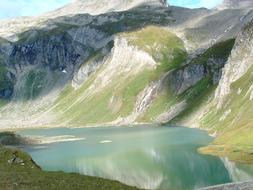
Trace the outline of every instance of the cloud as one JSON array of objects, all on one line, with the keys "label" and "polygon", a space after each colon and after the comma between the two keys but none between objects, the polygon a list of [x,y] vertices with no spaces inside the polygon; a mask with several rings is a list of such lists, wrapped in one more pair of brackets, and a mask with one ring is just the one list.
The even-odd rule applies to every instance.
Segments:
[{"label": "cloud", "polygon": [[213,8],[221,3],[222,3],[223,0],[168,0],[170,5],[186,7],[191,8],[201,8],[199,7]]},{"label": "cloud", "polygon": [[0,18],[11,18],[21,16],[33,16],[41,14],[58,8],[72,1],[70,0],[0,0],[1,1],[0,6]]}]

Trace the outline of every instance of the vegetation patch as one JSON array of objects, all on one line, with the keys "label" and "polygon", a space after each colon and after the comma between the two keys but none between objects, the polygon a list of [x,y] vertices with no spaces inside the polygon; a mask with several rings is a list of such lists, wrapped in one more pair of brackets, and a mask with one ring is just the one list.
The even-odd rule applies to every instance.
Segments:
[{"label": "vegetation patch", "polygon": [[131,32],[122,34],[123,37],[127,38],[128,42],[132,45],[138,47],[151,55],[154,59],[156,61],[161,64],[159,70],[167,70],[167,71],[178,67],[186,60],[186,56],[187,56],[183,41],[174,34],[166,29],[165,29],[161,27],[152,26],[148,26],[148,27],[142,29],[134,32]]},{"label": "vegetation patch", "polygon": [[[250,101],[250,90],[252,86],[253,75],[252,77],[253,66],[247,73],[240,79],[231,85],[231,93],[227,96],[222,108],[218,109],[215,103],[211,104],[210,110],[202,120],[201,122],[201,126],[206,128],[211,129],[211,132],[218,132],[219,136],[217,137],[212,145],[208,147],[203,149],[203,152],[211,152],[212,154],[216,154],[226,156],[233,160],[244,162],[248,162],[252,163],[253,157],[253,140],[252,142],[253,136],[253,119],[252,111],[253,101]],[[227,147],[223,150],[218,149],[216,148],[221,146]],[[241,93],[237,92],[241,91]]]},{"label": "vegetation patch", "polygon": [[0,91],[10,88],[12,86],[12,82],[10,80],[7,76],[7,70],[5,66],[0,63]]},{"label": "vegetation patch", "polygon": [[25,100],[33,99],[37,98],[42,91],[44,86],[46,82],[46,77],[45,79],[46,74],[45,72],[39,71],[31,70],[28,74],[25,79],[25,83],[24,96]]}]

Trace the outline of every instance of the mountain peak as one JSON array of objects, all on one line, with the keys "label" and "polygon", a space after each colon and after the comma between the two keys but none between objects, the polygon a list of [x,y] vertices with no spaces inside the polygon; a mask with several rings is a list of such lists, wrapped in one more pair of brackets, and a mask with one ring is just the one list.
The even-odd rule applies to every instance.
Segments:
[{"label": "mountain peak", "polygon": [[74,2],[67,5],[55,11],[51,12],[51,14],[59,16],[62,16],[68,14],[82,14],[87,13],[93,15],[104,14],[102,13],[111,12],[124,11],[138,6],[140,5],[144,5],[161,6],[163,7],[168,5],[166,0],[75,0]]},{"label": "mountain peak", "polygon": [[217,8],[222,9],[231,9],[242,8],[253,7],[253,1],[251,0],[224,0],[222,4]]}]

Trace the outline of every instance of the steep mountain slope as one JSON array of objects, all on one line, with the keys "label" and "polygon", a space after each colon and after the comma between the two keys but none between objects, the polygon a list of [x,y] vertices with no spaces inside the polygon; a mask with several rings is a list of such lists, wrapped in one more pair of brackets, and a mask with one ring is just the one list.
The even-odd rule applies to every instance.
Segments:
[{"label": "steep mountain slope", "polygon": [[[8,68],[3,75],[15,85],[10,86],[10,93],[4,96],[7,98],[12,95],[12,100],[10,104],[5,107],[1,118],[3,126],[18,125],[26,126],[37,125],[43,125],[45,121],[50,123],[52,115],[47,113],[45,110],[49,110],[61,90],[71,79],[76,71],[78,72],[79,67],[97,54],[102,54],[102,57],[107,56],[111,51],[115,34],[125,31],[138,30],[147,25],[159,24],[160,26],[165,25],[171,22],[169,10],[154,6],[149,8],[137,8],[128,12],[110,13],[98,16],[82,15],[78,15],[74,17],[67,17],[61,18],[48,22],[46,28],[40,29],[35,29],[19,34],[19,40],[16,42],[3,41],[1,48],[3,58],[1,64],[4,68]],[[6,92],[9,88],[4,88],[2,92]],[[96,72],[95,67],[89,71]]]},{"label": "steep mountain slope", "polygon": [[[183,42],[173,34],[166,30],[161,28],[149,26],[136,32],[123,33],[117,36],[114,41],[114,47],[111,55],[105,61],[99,70],[82,85],[79,90],[65,92],[63,98],[57,102],[57,110],[64,110],[63,120],[69,117],[71,123],[75,122],[83,124],[97,124],[110,122],[124,124],[133,123],[140,113],[144,111],[152,99],[158,89],[158,81],[161,76],[170,70],[179,67],[183,60],[186,54],[184,49]],[[80,99],[73,99],[73,97],[80,97]],[[81,93],[83,95],[77,95]]]},{"label": "steep mountain slope", "polygon": [[[173,120],[173,123],[190,126],[204,128],[208,130],[210,134],[212,134],[217,137],[213,144],[206,148],[201,149],[201,152],[206,153],[226,156],[233,160],[238,160],[244,162],[248,162],[252,163],[253,160],[252,155],[252,146],[253,148],[252,139],[253,127],[252,118],[253,114],[252,109],[252,62],[253,28],[252,21],[247,24],[237,38],[234,46],[222,72],[222,76],[218,86],[210,89],[199,101],[196,107],[196,104],[188,110],[187,109],[179,115]],[[225,49],[223,46],[221,49],[223,54]]]},{"label": "steep mountain slope", "polygon": [[[211,133],[215,132],[218,136],[215,143],[219,145],[223,143],[228,149],[224,149],[221,153],[229,152],[241,147],[243,154],[247,154],[250,161],[253,160],[248,151],[253,149],[250,140],[252,131],[251,110],[252,82],[251,78],[252,46],[252,27],[253,11],[249,8],[217,10],[197,9],[188,9],[176,7],[167,7],[164,1],[156,0],[112,1],[102,1],[100,5],[95,1],[78,1],[66,7],[36,18],[26,18],[14,21],[0,21],[8,26],[0,28],[0,129],[47,126],[52,127],[63,126],[72,127],[98,125],[118,125],[148,123],[160,124],[169,122],[192,127],[199,127],[208,129]],[[241,130],[242,137],[237,135],[237,130]],[[94,13],[93,15],[76,13]]]},{"label": "steep mountain slope", "polygon": [[244,160],[248,160],[252,162],[252,152],[253,122],[252,118],[253,114],[252,111],[253,101],[253,85],[252,87],[253,73],[253,20],[245,27],[243,31],[238,37],[235,46],[227,63],[223,71],[223,74],[220,82],[215,94],[215,98],[211,105],[211,111],[204,116],[202,120],[203,126],[210,128],[213,131],[220,131],[221,133],[215,141],[214,145],[204,150],[208,152],[213,152],[217,154],[228,154],[233,159],[242,159],[242,154]]}]

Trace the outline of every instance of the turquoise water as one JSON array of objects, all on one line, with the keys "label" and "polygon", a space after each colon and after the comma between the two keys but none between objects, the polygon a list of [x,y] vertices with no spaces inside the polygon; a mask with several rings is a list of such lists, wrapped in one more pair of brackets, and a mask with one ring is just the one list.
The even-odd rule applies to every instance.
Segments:
[{"label": "turquoise water", "polygon": [[120,181],[126,184],[148,189],[167,189],[190,190],[212,185],[226,183],[236,181],[252,179],[252,166],[239,165],[232,163],[225,159],[221,159],[217,157],[202,155],[197,153],[197,148],[208,144],[213,140],[205,132],[197,129],[193,129],[178,127],[146,127],[121,127],[81,128],[71,129],[65,128],[25,130],[19,133],[24,136],[43,139],[40,144],[28,146],[24,148],[43,169],[49,171],[54,171],[77,172],[82,174],[101,177]]}]

